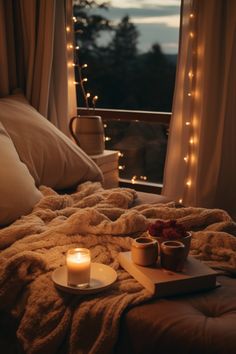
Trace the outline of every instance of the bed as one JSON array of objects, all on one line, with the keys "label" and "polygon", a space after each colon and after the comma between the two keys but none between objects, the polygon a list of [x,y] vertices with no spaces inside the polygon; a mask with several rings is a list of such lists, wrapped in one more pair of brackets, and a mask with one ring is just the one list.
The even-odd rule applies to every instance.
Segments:
[{"label": "bed", "polygon": [[[12,127],[8,125],[7,114],[12,117],[12,98],[0,102],[1,122],[0,141],[11,155],[7,155],[6,164],[11,160],[18,172],[13,175],[15,182],[10,185],[1,186],[1,196],[8,190],[8,195],[13,195],[15,201],[2,205],[0,236],[0,337],[1,353],[79,353],[84,354],[132,353],[159,353],[164,354],[181,353],[236,354],[236,279],[236,224],[224,210],[187,207],[181,207],[163,197],[138,192],[127,188],[103,189],[101,173],[88,157],[70,145],[68,141],[57,132],[53,134],[54,144],[50,147],[40,146],[33,139],[27,140],[31,134],[26,134],[23,129],[20,137],[15,135]],[[161,299],[156,299],[120,266],[117,258],[118,252],[130,250],[132,239],[146,232],[148,223],[157,219],[165,220],[176,219],[192,232],[191,254],[217,270],[221,286],[210,291]],[[116,270],[118,277],[116,282],[107,290],[98,294],[82,296],[66,293],[56,287],[52,280],[52,271],[65,264],[65,252],[74,246],[90,248],[92,261],[108,265]],[[27,115],[36,114],[22,98],[14,97],[13,101],[22,112],[21,125]],[[20,146],[22,140],[31,146],[23,152]],[[48,125],[41,134],[48,139],[47,132],[53,133]],[[72,193],[66,193],[61,191],[71,186],[76,187]],[[46,164],[52,170],[50,174],[44,174]],[[1,181],[9,179],[5,169]],[[35,159],[31,159],[26,153],[30,150]],[[56,144],[57,150],[53,154],[53,148]],[[18,184],[21,176],[24,183]],[[63,156],[57,157],[58,150]],[[5,210],[12,211],[14,216]],[[41,126],[37,126],[38,134]],[[22,203],[22,193],[25,197]]]},{"label": "bed", "polygon": [[[210,210],[198,208],[176,208],[173,202],[146,204],[136,200],[137,196],[134,190],[120,188],[108,190],[104,190],[99,182],[85,182],[79,186],[76,193],[69,195],[61,195],[47,187],[40,188],[43,198],[37,203],[32,212],[2,230],[0,235],[1,259],[1,272],[0,295],[1,310],[4,320],[1,324],[6,331],[6,322],[13,324],[17,335],[17,346],[26,353],[55,353],[60,352],[83,353],[110,353],[114,351],[118,353],[172,353],[176,352],[189,353],[235,353],[236,310],[235,299],[236,292],[235,279],[226,277],[235,275],[235,226],[228,214],[221,210]],[[189,229],[194,231],[191,253],[225,274],[220,277],[221,287],[203,293],[157,300],[118,265],[117,252],[129,250],[132,239],[144,232],[148,221],[158,218],[165,219],[175,217]],[[60,291],[54,285],[51,278],[52,271],[65,263],[65,253],[67,249],[76,245],[90,248],[93,261],[99,262],[112,266],[118,272],[118,279],[112,288],[103,293],[83,298]]]}]

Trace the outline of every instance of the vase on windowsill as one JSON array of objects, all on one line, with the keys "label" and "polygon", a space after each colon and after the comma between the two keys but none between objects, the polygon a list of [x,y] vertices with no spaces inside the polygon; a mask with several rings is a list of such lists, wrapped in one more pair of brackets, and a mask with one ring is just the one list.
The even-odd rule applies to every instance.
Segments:
[{"label": "vase on windowsill", "polygon": [[87,115],[82,116],[76,116],[70,119],[69,128],[70,132],[76,143],[81,149],[89,155],[96,155],[104,153],[105,145],[104,129],[103,127],[102,118],[99,116]]}]

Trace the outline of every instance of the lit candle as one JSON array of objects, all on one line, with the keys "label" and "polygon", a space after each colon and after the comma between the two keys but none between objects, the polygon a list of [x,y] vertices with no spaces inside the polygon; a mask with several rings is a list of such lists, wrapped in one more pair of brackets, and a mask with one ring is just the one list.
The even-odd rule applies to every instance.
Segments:
[{"label": "lit candle", "polygon": [[84,248],[74,248],[76,249],[71,249],[67,251],[66,259],[67,271],[67,279],[68,285],[71,285],[81,287],[85,287],[89,285],[90,277],[90,271],[91,261],[90,252],[88,249]]}]

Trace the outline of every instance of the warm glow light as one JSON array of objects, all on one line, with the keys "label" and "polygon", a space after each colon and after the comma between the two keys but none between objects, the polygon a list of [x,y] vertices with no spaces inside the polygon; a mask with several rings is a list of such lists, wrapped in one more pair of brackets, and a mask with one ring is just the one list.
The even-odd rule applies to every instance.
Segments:
[{"label": "warm glow light", "polygon": [[187,95],[190,97],[192,96],[192,93],[190,92],[189,91]]},{"label": "warm glow light", "polygon": [[66,28],[67,33],[68,32],[70,32],[70,27],[68,25]]},{"label": "warm glow light", "polygon": [[192,138],[190,138],[189,143],[192,144],[194,143],[194,139]]},{"label": "warm glow light", "polygon": [[194,33],[192,32],[189,33],[190,38],[194,38]]},{"label": "warm glow light", "polygon": [[135,182],[137,178],[137,176],[133,176],[131,180],[131,183],[134,184],[135,184]]},{"label": "warm glow light", "polygon": [[67,48],[69,49],[73,49],[74,48],[72,44],[68,44]]},{"label": "warm glow light", "polygon": [[92,95],[90,93],[86,93],[86,97],[88,98]]},{"label": "warm glow light", "polygon": [[84,64],[83,63],[82,68],[87,68],[88,66],[88,64]]},{"label": "warm glow light", "polygon": [[75,48],[76,50],[80,50],[78,49],[81,47],[77,46]]},{"label": "warm glow light", "polygon": [[119,165],[118,168],[120,170],[124,170],[125,168],[125,166],[123,165]]},{"label": "warm glow light", "polygon": [[191,185],[191,180],[188,180],[186,183],[186,184],[189,188]]},{"label": "warm glow light", "polygon": [[194,18],[194,14],[192,12],[189,17],[192,18]]},{"label": "warm glow light", "polygon": [[188,162],[188,158],[189,160],[188,156],[185,156],[184,159],[185,162]]},{"label": "warm glow light", "polygon": [[89,80],[87,78],[83,78],[82,80],[83,82],[87,82]]},{"label": "warm glow light", "polygon": [[107,124],[103,124],[103,127],[106,128],[107,128]]},{"label": "warm glow light", "polygon": [[191,124],[188,120],[186,123],[185,121],[185,125],[188,126]]},{"label": "warm glow light", "polygon": [[110,141],[111,139],[111,137],[105,137],[105,141]]},{"label": "warm glow light", "polygon": [[78,82],[75,81],[73,82],[75,85],[80,84]]},{"label": "warm glow light", "polygon": [[123,157],[125,155],[119,151],[118,154],[119,157]]},{"label": "warm glow light", "polygon": [[183,200],[184,199],[179,199],[179,203],[182,204]]},{"label": "warm glow light", "polygon": [[74,15],[73,18],[72,18],[74,22],[77,22],[77,19]]},{"label": "warm glow light", "polygon": [[188,74],[189,78],[193,78],[194,75],[192,71],[188,71],[190,72]]}]

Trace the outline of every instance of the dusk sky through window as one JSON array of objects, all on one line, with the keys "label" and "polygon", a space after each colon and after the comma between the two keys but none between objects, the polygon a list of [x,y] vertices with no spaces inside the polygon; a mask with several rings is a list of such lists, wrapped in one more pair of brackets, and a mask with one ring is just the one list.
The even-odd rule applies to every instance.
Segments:
[{"label": "dusk sky through window", "polygon": [[[130,19],[136,26],[140,34],[138,47],[141,52],[148,51],[153,43],[159,43],[164,53],[173,54],[177,54],[178,50],[179,20],[180,22],[180,0],[111,0],[110,2],[109,10],[103,14],[116,23],[118,23],[123,16],[129,15]],[[100,40],[105,41],[109,39],[104,37]]]}]

